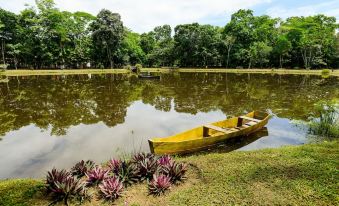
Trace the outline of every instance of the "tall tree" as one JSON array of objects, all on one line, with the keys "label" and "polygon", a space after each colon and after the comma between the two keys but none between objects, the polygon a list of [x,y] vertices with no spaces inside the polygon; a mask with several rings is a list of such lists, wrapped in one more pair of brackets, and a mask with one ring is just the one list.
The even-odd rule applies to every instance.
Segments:
[{"label": "tall tree", "polygon": [[103,48],[105,49],[107,58],[111,68],[115,67],[113,59],[123,39],[124,31],[123,23],[122,23],[120,15],[116,13],[113,13],[108,10],[104,9],[99,12],[96,19],[91,25],[91,29],[93,33],[92,35],[93,41],[96,47],[97,51]]}]

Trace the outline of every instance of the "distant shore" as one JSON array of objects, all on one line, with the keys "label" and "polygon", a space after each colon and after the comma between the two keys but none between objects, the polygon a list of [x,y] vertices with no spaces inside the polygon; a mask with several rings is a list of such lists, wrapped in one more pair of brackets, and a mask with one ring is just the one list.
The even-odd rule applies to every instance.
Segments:
[{"label": "distant shore", "polygon": [[[306,75],[323,75],[322,70],[288,69],[230,69],[220,68],[216,69],[212,68],[173,68],[175,69],[169,68],[144,68],[140,70],[143,72],[155,72],[166,73],[174,71],[177,72],[187,73],[192,72],[192,73],[197,72],[202,73],[200,72],[207,73],[248,73],[277,74],[281,75],[285,74]],[[20,69],[18,70],[7,70],[0,72],[0,76],[20,76],[43,75],[66,75],[89,74],[110,74],[129,73],[130,71],[126,69],[75,69],[53,70],[34,70]],[[329,70],[328,76],[339,76],[339,70]]]}]

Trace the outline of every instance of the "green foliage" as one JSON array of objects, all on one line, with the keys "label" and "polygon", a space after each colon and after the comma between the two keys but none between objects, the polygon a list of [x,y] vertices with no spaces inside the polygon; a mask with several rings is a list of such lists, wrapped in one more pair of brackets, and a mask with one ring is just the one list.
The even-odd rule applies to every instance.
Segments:
[{"label": "green foliage", "polygon": [[325,103],[321,103],[317,105],[316,110],[317,116],[312,119],[309,125],[309,132],[312,134],[318,135],[324,137],[335,138],[339,138],[339,105],[337,104]]},{"label": "green foliage", "polygon": [[140,73],[142,68],[143,68],[141,64],[136,64],[135,66],[137,70],[137,73]]},{"label": "green foliage", "polygon": [[322,75],[329,75],[331,72],[331,70],[327,69],[323,69],[321,72]]},{"label": "green foliage", "polygon": [[114,66],[114,59],[117,55],[117,51],[120,46],[122,41],[124,37],[124,29],[123,24],[121,20],[121,16],[117,13],[113,13],[108,10],[104,9],[99,12],[95,21],[91,25],[92,36],[94,45],[95,46],[96,60],[110,66],[112,69]]},{"label": "green foliage", "polygon": [[73,13],[59,10],[53,0],[36,0],[36,7],[27,7],[17,15],[0,8],[0,34],[1,64],[9,64],[10,68],[82,68],[90,66],[98,68],[117,67],[121,68],[125,65],[142,64],[146,67],[170,67],[174,66],[189,67],[244,67],[249,66],[272,67],[300,67],[311,68],[338,67],[339,51],[339,37],[335,32],[338,27],[335,17],[319,15],[304,17],[291,17],[285,21],[265,15],[255,16],[252,10],[240,10],[231,15],[231,20],[223,27],[217,27],[210,25],[201,25],[196,23],[177,25],[174,29],[174,36],[172,36],[172,28],[168,25],[157,26],[150,32],[138,34],[124,27],[120,15],[104,9],[99,12],[96,17],[84,12],[77,12]]}]

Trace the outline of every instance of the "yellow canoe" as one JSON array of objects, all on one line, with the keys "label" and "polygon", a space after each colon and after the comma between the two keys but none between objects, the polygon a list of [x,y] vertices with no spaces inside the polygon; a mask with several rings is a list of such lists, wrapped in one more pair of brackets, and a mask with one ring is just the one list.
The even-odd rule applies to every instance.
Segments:
[{"label": "yellow canoe", "polygon": [[171,136],[163,138],[153,138],[148,140],[151,152],[155,154],[182,154],[200,150],[211,146],[219,143],[233,137],[248,135],[261,129],[267,124],[270,117],[269,113],[263,113],[254,111],[245,115],[228,119],[210,124],[204,125],[181,133]]}]

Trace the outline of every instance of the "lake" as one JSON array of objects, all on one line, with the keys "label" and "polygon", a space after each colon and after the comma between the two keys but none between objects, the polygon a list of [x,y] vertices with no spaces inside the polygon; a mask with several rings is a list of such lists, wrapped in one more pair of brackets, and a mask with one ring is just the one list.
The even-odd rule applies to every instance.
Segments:
[{"label": "lake", "polygon": [[251,150],[301,144],[310,141],[306,129],[295,122],[307,120],[314,115],[314,104],[322,100],[330,100],[339,97],[339,82],[337,77],[323,78],[319,76],[293,75],[202,73],[163,73],[160,80],[141,80],[136,77],[123,74],[96,75],[48,76],[11,77],[8,82],[0,82],[0,178],[33,177],[43,177],[51,168],[70,168],[79,160],[91,159],[101,163],[111,158],[139,151],[149,151],[147,140],[152,137],[164,137],[204,124],[224,119],[228,116],[239,115],[254,110],[269,111],[273,116],[265,130],[244,138],[240,141],[231,141],[219,147],[218,151],[210,150],[204,152],[225,152],[235,150]]}]

